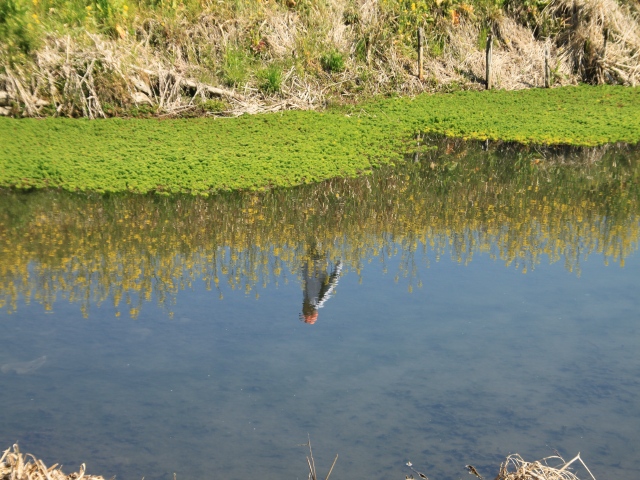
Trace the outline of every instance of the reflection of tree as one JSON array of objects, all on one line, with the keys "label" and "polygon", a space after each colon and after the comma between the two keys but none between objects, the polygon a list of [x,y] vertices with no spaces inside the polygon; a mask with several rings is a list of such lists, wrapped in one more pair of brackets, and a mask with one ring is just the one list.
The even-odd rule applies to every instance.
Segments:
[{"label": "reflection of tree", "polygon": [[427,261],[427,254],[438,260],[447,252],[455,262],[469,263],[477,253],[484,253],[524,272],[534,269],[545,257],[552,262],[563,260],[567,269],[579,273],[581,260],[594,252],[623,265],[626,257],[636,250],[640,233],[640,171],[635,152],[603,151],[597,161],[580,167],[571,162],[543,160],[539,152],[516,152],[504,157],[494,151],[483,152],[465,144],[445,141],[435,150],[421,154],[421,163],[409,163],[393,169],[381,169],[360,178],[255,194],[228,194],[212,198],[71,195],[52,192],[0,196],[0,305],[14,311],[19,297],[40,302],[48,309],[60,298],[80,303],[87,315],[90,302],[112,301],[119,310],[124,304],[134,318],[144,303],[153,298],[170,309],[177,291],[200,279],[210,288],[222,289],[222,283],[252,293],[259,284],[286,282],[296,271],[300,276],[308,257],[306,236],[312,231],[326,258],[341,260],[345,267],[360,274],[363,262],[378,258],[386,269],[385,259],[400,253],[399,279],[405,277],[409,288],[419,283],[416,276],[418,262]]}]

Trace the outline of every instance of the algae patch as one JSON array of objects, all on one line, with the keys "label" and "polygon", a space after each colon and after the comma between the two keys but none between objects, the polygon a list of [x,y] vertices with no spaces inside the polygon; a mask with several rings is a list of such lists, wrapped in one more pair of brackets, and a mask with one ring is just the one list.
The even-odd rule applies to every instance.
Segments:
[{"label": "algae patch", "polygon": [[53,118],[16,120],[0,119],[0,186],[22,189],[41,188],[59,188],[70,191],[207,194],[227,190],[254,190],[311,183],[337,177],[353,177],[378,166],[399,161],[409,148],[406,140],[417,132],[432,132],[452,137],[511,141],[526,144],[562,144],[591,146],[614,142],[637,143],[640,139],[640,90],[635,88],[583,86],[551,90],[464,92],[448,95],[422,95],[413,99],[395,98],[327,112],[299,111],[224,119],[129,120],[115,119],[95,121]]}]

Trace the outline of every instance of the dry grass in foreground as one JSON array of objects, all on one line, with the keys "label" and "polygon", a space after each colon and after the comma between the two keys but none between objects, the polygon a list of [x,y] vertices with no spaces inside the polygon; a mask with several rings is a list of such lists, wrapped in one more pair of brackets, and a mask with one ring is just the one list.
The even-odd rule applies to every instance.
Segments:
[{"label": "dry grass in foreground", "polygon": [[[592,480],[596,480],[591,472],[578,454],[568,462],[558,455],[547,457],[537,461],[531,462],[527,462],[518,454],[509,455],[501,465],[499,472],[494,480],[581,480],[578,476],[569,470],[569,467],[577,461],[579,461],[589,474]],[[429,477],[423,473],[415,469],[411,462],[407,462],[407,466],[422,480],[429,480]],[[485,478],[471,465],[466,465],[468,472],[481,480]],[[407,475],[404,480],[414,480],[414,475]],[[552,461],[557,466],[549,466]]]},{"label": "dry grass in foreground", "polygon": [[14,444],[12,448],[5,450],[0,458],[0,480],[78,480],[82,479],[91,480],[105,480],[102,476],[89,475],[85,474],[86,470],[85,464],[82,464],[78,472],[74,472],[68,475],[62,472],[61,467],[57,464],[47,467],[42,460],[37,459],[33,454],[24,454],[20,452],[17,444]]},{"label": "dry grass in foreground", "polygon": [[[548,457],[538,461],[530,462],[523,460],[521,456],[517,454],[509,455],[502,464],[496,480],[580,480],[577,476],[567,469],[575,462],[579,461],[589,474],[593,480],[595,480],[595,478],[581,458],[579,453],[573,459],[567,462],[561,457],[557,456]],[[559,463],[556,467],[548,466],[551,461]]]},{"label": "dry grass in foreground", "polygon": [[[0,459],[0,480],[104,480],[104,476],[86,475],[86,465],[82,464],[79,471],[67,475],[61,471],[61,467],[57,463],[48,468],[42,460],[37,459],[34,455],[20,453],[17,443],[5,451]],[[578,454],[572,459],[566,462],[561,456],[553,456],[532,462],[527,462],[518,454],[509,455],[501,465],[500,470],[495,480],[580,480],[573,472],[569,471],[569,467],[576,462],[580,462],[589,474],[592,480],[596,479]],[[317,480],[310,439],[308,443],[303,445],[309,447],[310,454],[307,458],[309,469],[309,480]],[[406,465],[423,480],[429,480],[425,474],[415,470],[409,461]],[[484,480],[473,466],[467,465],[470,474]],[[328,480],[336,463],[338,455],[324,480]],[[407,475],[406,480],[413,479],[413,475]],[[557,466],[549,466],[552,461]]]}]

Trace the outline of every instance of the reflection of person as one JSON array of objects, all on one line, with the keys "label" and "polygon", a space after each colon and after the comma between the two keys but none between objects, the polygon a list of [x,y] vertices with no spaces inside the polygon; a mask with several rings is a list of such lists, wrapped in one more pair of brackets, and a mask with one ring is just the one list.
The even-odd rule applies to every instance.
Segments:
[{"label": "reflection of person", "polygon": [[317,321],[318,315],[318,309],[323,307],[325,302],[330,298],[338,282],[342,267],[341,261],[337,261],[331,269],[331,274],[328,273],[326,267],[329,266],[323,258],[318,255],[314,255],[303,265],[304,291],[301,319],[306,323],[313,324]]}]

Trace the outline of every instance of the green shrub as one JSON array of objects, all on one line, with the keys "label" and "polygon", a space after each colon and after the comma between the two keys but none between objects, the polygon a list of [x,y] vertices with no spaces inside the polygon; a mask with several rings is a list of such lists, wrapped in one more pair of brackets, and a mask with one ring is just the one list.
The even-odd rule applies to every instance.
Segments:
[{"label": "green shrub", "polygon": [[361,38],[356,42],[355,50],[356,58],[360,61],[364,62],[368,60],[367,56],[367,52],[369,47],[369,38]]},{"label": "green shrub", "polygon": [[219,113],[227,110],[228,106],[226,103],[218,99],[207,99],[201,105],[204,111],[211,113]]},{"label": "green shrub", "polygon": [[478,37],[476,45],[479,50],[483,51],[486,49],[487,43],[487,37],[490,31],[490,30],[487,26],[483,26],[479,31]]},{"label": "green shrub", "polygon": [[227,50],[224,57],[224,61],[222,73],[224,83],[230,87],[236,87],[244,83],[248,75],[248,66],[249,60],[244,51],[237,47],[232,47]]},{"label": "green shrub", "polygon": [[344,71],[345,67],[344,57],[341,53],[336,50],[334,50],[323,55],[320,60],[323,69],[328,72],[340,72]]},{"label": "green shrub", "polygon": [[36,13],[30,16],[27,2],[19,0],[0,0],[0,45],[4,44],[10,57],[21,54],[29,54],[36,46],[38,39],[37,30],[39,30],[40,22]]},{"label": "green shrub", "polygon": [[280,92],[281,88],[282,78],[282,73],[281,69],[274,65],[270,65],[270,66],[260,72],[258,76],[261,81],[260,86],[261,91],[267,94],[274,94]]}]

